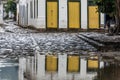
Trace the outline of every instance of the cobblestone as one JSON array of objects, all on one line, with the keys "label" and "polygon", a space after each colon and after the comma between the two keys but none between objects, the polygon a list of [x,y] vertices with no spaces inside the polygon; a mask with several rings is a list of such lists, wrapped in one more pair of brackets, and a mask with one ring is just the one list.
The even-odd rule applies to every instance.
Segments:
[{"label": "cobblestone", "polygon": [[[86,51],[90,52],[92,51],[96,51],[96,49],[76,36],[78,34],[76,33],[67,33],[63,32],[59,33],[37,33],[34,31],[28,29],[27,31],[22,29],[17,26],[11,25],[13,26],[9,25],[11,26],[4,27],[5,32],[1,32],[0,35],[0,54],[4,54],[22,56],[30,54],[31,55],[35,53],[36,47],[39,47],[39,50],[37,50],[41,53],[47,54],[48,53],[67,53],[65,54],[72,52],[76,52],[81,53],[79,52]],[[36,45],[35,43],[36,41]]]}]

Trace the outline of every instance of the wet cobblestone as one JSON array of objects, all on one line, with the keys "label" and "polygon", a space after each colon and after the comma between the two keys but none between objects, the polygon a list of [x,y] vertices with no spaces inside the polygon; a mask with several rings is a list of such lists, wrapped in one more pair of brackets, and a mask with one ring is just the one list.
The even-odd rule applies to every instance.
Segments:
[{"label": "wet cobblestone", "polygon": [[1,32],[0,35],[0,54],[17,55],[21,56],[30,54],[30,55],[35,53],[36,47],[39,47],[38,50],[40,53],[48,54],[46,53],[68,53],[72,52],[75,53],[73,52],[81,53],[83,51],[91,52],[92,51],[96,51],[96,49],[76,36],[77,35],[79,34],[77,33],[67,33],[63,32],[59,33],[36,33],[36,32],[28,29],[27,31],[22,29],[23,28],[16,27],[16,29],[12,28],[12,26],[11,26],[7,26],[7,28],[9,27],[9,31],[10,29],[9,33],[7,29],[7,31],[6,30],[5,28],[5,32]]}]

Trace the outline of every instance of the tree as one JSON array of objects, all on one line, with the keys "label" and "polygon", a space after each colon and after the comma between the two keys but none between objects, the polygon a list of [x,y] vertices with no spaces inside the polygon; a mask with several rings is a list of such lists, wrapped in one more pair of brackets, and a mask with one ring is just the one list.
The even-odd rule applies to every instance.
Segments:
[{"label": "tree", "polygon": [[115,20],[116,24],[114,28],[112,33],[114,34],[118,34],[120,31],[120,0],[94,0],[95,4],[98,5],[99,9],[98,7],[98,11],[109,15],[110,16],[115,17]]},{"label": "tree", "polygon": [[10,11],[13,15],[14,13],[14,20],[16,20],[16,12],[17,8],[16,7],[16,3],[12,0],[8,0],[6,4],[5,9],[5,10],[8,15]]}]

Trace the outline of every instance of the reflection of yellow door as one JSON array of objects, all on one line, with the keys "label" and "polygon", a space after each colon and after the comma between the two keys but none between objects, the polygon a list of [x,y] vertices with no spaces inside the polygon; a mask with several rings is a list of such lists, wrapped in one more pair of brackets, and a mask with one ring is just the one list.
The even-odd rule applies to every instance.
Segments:
[{"label": "reflection of yellow door", "polygon": [[57,21],[58,23],[57,18],[58,14],[57,9],[57,2],[47,2],[47,28],[57,28],[57,23],[58,25]]},{"label": "reflection of yellow door", "polygon": [[88,60],[88,69],[98,69],[99,62],[97,61],[99,60]]},{"label": "reflection of yellow door", "polygon": [[68,56],[68,72],[78,72],[79,70],[79,56]]},{"label": "reflection of yellow door", "polygon": [[69,2],[69,28],[80,28],[80,2]]},{"label": "reflection of yellow door", "polygon": [[46,59],[46,70],[49,71],[57,71],[57,57],[55,56],[47,56]]},{"label": "reflection of yellow door", "polygon": [[98,6],[89,6],[89,28],[92,29],[99,29],[99,13],[97,12]]}]

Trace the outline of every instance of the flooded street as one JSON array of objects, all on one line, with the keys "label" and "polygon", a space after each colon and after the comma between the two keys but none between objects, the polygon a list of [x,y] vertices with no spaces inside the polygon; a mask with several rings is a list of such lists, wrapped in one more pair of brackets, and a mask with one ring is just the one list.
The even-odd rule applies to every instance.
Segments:
[{"label": "flooded street", "polygon": [[[24,30],[21,28],[12,25],[12,27],[8,26],[4,27],[5,32],[1,32],[0,35],[0,59],[1,57],[0,64],[0,80],[120,80],[120,64],[119,66],[120,57],[119,52],[115,54],[111,52],[106,55],[105,59],[101,56],[102,52],[100,54],[99,51],[95,47],[89,44],[85,41],[78,37],[79,33],[68,33],[64,32],[58,33],[38,33],[28,29]],[[115,57],[117,61],[116,60],[107,58],[110,56]],[[18,61],[12,60],[10,59],[18,59]],[[5,58],[10,58],[9,60]]]},{"label": "flooded street", "polygon": [[18,80],[18,63],[14,60],[5,60],[1,59],[0,62],[0,80]]},{"label": "flooded street", "polygon": [[[52,80],[119,80],[120,78],[119,69],[120,71],[120,65],[117,63],[112,63],[105,61],[105,63],[102,59],[102,57],[94,56],[92,57],[72,55],[57,55],[59,56],[51,55],[46,55],[48,56],[42,55],[38,55],[38,57],[37,58],[32,56],[32,57],[23,58],[19,60],[20,64],[23,64],[18,67],[20,67],[19,70],[21,70],[19,73],[19,80]],[[22,70],[23,72],[21,72]]]},{"label": "flooded street", "polygon": [[70,55],[40,55],[38,54],[34,56],[29,56],[25,58],[19,58],[19,62],[15,60],[7,59],[1,59],[0,62],[0,80],[120,80],[120,63],[118,62],[111,61],[108,59],[103,59],[103,57],[99,56],[93,56],[87,57],[89,56]]}]

